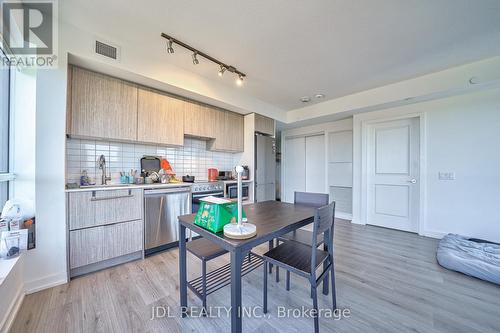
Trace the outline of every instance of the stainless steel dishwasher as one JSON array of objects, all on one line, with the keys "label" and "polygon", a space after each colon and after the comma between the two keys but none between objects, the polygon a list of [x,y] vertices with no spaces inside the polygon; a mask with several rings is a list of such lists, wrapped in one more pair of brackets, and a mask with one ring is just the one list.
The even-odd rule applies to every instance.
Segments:
[{"label": "stainless steel dishwasher", "polygon": [[147,255],[173,247],[178,246],[179,232],[178,216],[191,213],[191,187],[174,187],[176,188],[154,189],[148,189],[144,190],[145,233],[145,255]]}]

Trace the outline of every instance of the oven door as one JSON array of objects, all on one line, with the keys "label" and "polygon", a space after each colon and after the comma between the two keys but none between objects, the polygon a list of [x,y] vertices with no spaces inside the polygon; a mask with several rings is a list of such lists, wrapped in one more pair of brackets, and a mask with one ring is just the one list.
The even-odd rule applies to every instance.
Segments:
[{"label": "oven door", "polygon": [[[230,184],[232,185],[228,185],[227,190],[227,197],[231,199],[236,199],[237,197],[237,185]],[[242,185],[242,199],[248,199],[249,195],[249,186],[247,185]]]}]

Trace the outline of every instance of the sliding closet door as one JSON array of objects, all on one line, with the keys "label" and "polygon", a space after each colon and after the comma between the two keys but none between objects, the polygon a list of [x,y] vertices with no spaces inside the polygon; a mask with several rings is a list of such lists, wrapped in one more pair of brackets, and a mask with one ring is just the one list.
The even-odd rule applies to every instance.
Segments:
[{"label": "sliding closet door", "polygon": [[294,199],[294,191],[305,191],[306,186],[305,171],[306,162],[305,145],[305,137],[298,137],[296,138],[286,138],[284,146],[285,150],[283,165],[284,177],[284,194],[282,199],[283,201],[293,203]]},{"label": "sliding closet door", "polygon": [[306,192],[325,193],[327,181],[326,178],[326,163],[325,140],[325,135],[305,136],[305,158],[306,162],[305,173],[305,188]]}]

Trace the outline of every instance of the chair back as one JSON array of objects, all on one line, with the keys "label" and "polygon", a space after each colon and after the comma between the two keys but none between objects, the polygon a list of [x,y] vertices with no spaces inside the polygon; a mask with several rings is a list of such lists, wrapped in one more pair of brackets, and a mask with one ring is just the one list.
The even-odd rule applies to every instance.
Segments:
[{"label": "chair back", "polygon": [[333,230],[335,214],[335,200],[333,202],[327,205],[317,208],[314,219],[313,226],[313,233],[312,242],[311,246],[313,250],[311,263],[312,267],[311,272],[314,272],[316,267],[316,251],[317,237],[322,233],[327,232],[327,237],[325,237],[324,241],[328,246],[328,251],[331,255],[333,244]]},{"label": "chair back", "polygon": [[294,204],[298,204],[305,205],[317,208],[322,207],[328,205],[329,201],[329,194],[320,193],[302,192],[296,192],[298,191],[294,192]]}]

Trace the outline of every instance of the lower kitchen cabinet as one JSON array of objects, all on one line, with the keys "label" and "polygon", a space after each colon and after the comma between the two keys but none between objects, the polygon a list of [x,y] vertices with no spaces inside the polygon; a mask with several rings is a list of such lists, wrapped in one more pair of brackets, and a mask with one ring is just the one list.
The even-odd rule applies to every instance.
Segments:
[{"label": "lower kitchen cabinet", "polygon": [[137,220],[135,221],[125,222],[109,225],[70,231],[70,268],[72,269],[95,263],[139,251],[143,249],[143,220]]},{"label": "lower kitchen cabinet", "polygon": [[135,259],[141,258],[143,254],[144,235],[143,206],[143,189],[118,189],[114,190],[77,191],[68,193],[68,228],[69,232],[68,253],[70,273],[71,277],[87,273],[112,266]]}]

